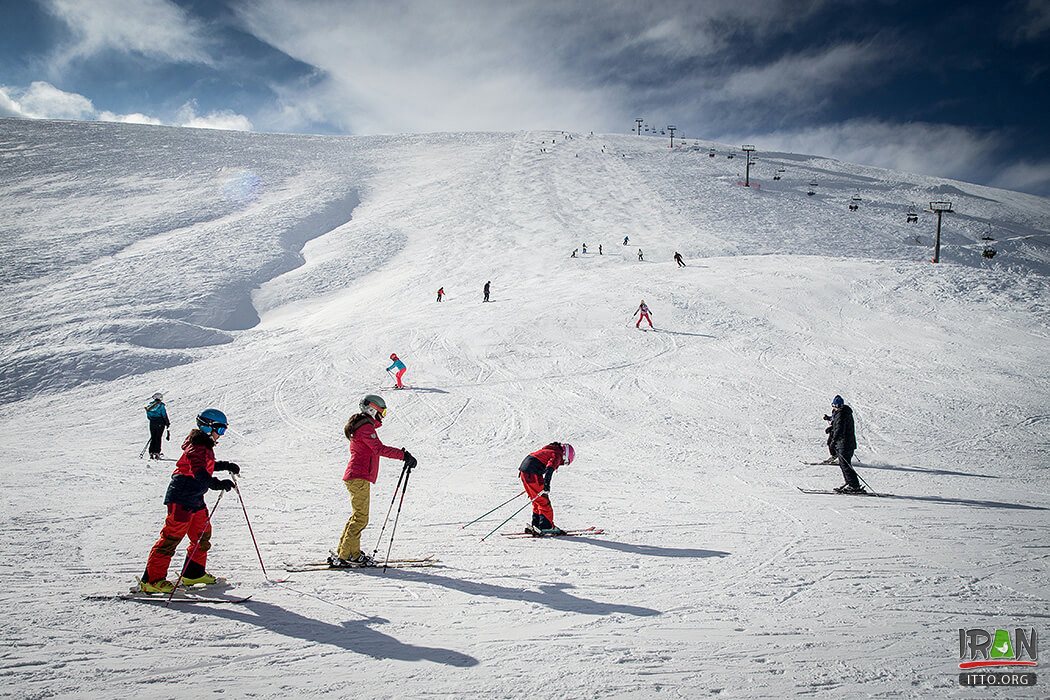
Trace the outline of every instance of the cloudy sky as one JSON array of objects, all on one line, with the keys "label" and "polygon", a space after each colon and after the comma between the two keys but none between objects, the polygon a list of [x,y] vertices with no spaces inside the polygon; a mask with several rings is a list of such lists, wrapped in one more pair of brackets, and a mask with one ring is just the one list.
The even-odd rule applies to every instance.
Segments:
[{"label": "cloudy sky", "polygon": [[655,127],[675,124],[683,135],[821,155],[1050,195],[1050,0],[956,1],[901,0],[0,0],[0,116],[122,121],[183,126],[334,134],[539,129],[627,132],[639,116]]}]

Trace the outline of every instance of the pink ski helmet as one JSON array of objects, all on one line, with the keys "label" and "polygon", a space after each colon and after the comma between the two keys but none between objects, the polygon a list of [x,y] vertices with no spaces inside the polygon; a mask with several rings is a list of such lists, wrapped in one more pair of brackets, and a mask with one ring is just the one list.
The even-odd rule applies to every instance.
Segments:
[{"label": "pink ski helmet", "polygon": [[573,462],[575,455],[575,451],[572,445],[567,443],[562,443],[563,461],[564,464],[570,464]]}]

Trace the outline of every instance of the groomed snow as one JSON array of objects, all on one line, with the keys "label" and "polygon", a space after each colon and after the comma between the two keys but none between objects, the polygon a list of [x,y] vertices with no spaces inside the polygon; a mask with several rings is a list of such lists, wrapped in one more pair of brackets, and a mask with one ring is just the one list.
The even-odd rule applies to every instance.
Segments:
[{"label": "groomed snow", "polygon": [[[752,175],[761,188],[741,188],[743,159],[727,159],[728,146],[689,139],[682,150],[650,137],[545,132],[340,138],[252,134],[128,125],[0,120],[0,204],[5,251],[0,278],[0,607],[0,694],[15,697],[566,697],[969,697],[958,685],[958,627],[1036,627],[1045,638],[1048,605],[1050,405],[1047,358],[1050,201],[1022,194],[792,154],[758,152]],[[163,390],[174,425],[164,451],[171,457],[201,408],[219,406],[233,422],[216,455],[242,464],[241,490],[270,575],[288,583],[265,582],[234,492],[216,508],[209,569],[254,598],[239,606],[173,606],[83,599],[129,588],[159,531],[171,464],[137,459],[147,436],[143,405]],[[335,545],[350,508],[341,479],[348,451],[341,427],[363,393],[379,391],[392,407],[380,438],[416,454],[392,556],[436,555],[442,566],[409,570],[286,574],[283,564],[321,558]],[[481,539],[514,505],[464,531],[459,526],[520,491],[516,470],[523,456],[553,439],[572,442],[579,457],[554,477],[552,492],[558,525],[605,527],[606,536],[552,540]],[[826,457],[822,417],[837,392],[856,410],[861,474],[884,499],[801,494],[842,483],[836,467],[804,465]],[[401,463],[384,460],[363,544],[373,550]],[[934,224],[926,204],[946,197],[957,210],[944,218],[942,264],[930,264]],[[384,368],[392,351],[408,363],[410,391],[392,392]],[[630,315],[643,297],[653,311],[657,332],[635,331]],[[1039,687],[1010,690],[1010,697],[1039,697]],[[493,304],[480,303],[484,281],[491,280]],[[525,512],[501,530],[521,529]]]}]

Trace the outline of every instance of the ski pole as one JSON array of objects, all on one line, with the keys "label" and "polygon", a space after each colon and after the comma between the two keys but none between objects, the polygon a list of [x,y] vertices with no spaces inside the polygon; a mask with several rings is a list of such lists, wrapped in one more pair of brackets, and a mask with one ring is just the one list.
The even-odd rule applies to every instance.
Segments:
[{"label": "ski pole", "polygon": [[394,502],[401,487],[407,469],[403,465],[403,468],[393,494],[391,502],[387,513],[375,548],[373,551],[373,558],[375,557],[381,544],[382,537],[385,531]]},{"label": "ski pole", "polygon": [[262,556],[249,519],[246,510],[245,504],[242,497],[236,475],[233,475],[233,479],[234,487],[237,493],[246,521],[250,535],[253,541],[264,577],[269,581],[269,578],[264,565]]},{"label": "ski pole", "polygon": [[[166,605],[169,605],[184,577],[185,572],[189,565],[192,557],[196,552],[199,547],[199,539],[194,544],[193,548],[187,552],[187,557],[178,579],[169,596]],[[208,517],[206,521],[206,528],[210,527],[210,523],[214,513],[220,503],[225,491],[220,491],[215,503],[212,508],[208,511]]]},{"label": "ski pole", "polygon": [[514,496],[506,501],[505,501],[491,510],[469,522],[462,525],[460,529],[463,529],[472,524],[484,518],[488,515],[508,504],[515,499],[526,492],[523,490]]},{"label": "ski pole", "polygon": [[391,538],[388,545],[388,549],[384,565],[384,574],[388,567],[392,545],[396,531],[400,513],[403,505],[404,497],[407,491],[407,485],[411,470],[406,468],[405,471],[404,487],[402,488],[401,497],[392,529]]},{"label": "ski pole", "polygon": [[854,468],[854,472],[869,490],[872,493],[877,496],[881,496],[872,489],[860,474]]},{"label": "ski pole", "polygon": [[541,494],[537,494],[535,498],[530,499],[529,502],[524,505],[513,513],[512,515],[502,522],[495,528],[479,540],[483,541],[496,532],[525,508],[538,498]]},{"label": "ski pole", "polygon": [[142,459],[151,442],[152,442],[152,438],[150,438],[150,440],[149,438],[140,452],[139,457],[141,459]]}]

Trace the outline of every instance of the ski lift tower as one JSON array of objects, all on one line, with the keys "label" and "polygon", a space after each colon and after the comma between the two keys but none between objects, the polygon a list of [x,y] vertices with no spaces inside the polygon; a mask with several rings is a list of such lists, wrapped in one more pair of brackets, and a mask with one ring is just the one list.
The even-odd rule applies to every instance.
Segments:
[{"label": "ski lift tower", "polygon": [[745,181],[745,186],[749,187],[749,173],[751,162],[751,154],[755,151],[755,147],[752,145],[743,145],[742,150],[745,154],[746,158]]},{"label": "ski lift tower", "polygon": [[934,256],[932,260],[933,263],[939,263],[939,258],[941,234],[941,219],[943,212],[953,212],[952,202],[946,201],[934,201],[929,204],[930,210],[937,214],[937,220]]},{"label": "ski lift tower", "polygon": [[637,118],[635,119],[637,126],[637,135],[641,135],[641,130],[642,124],[644,120],[643,118]]},{"label": "ski lift tower", "polygon": [[673,151],[673,145],[674,133],[677,129],[677,127],[673,125],[668,125],[667,130],[670,134],[670,147]]}]

